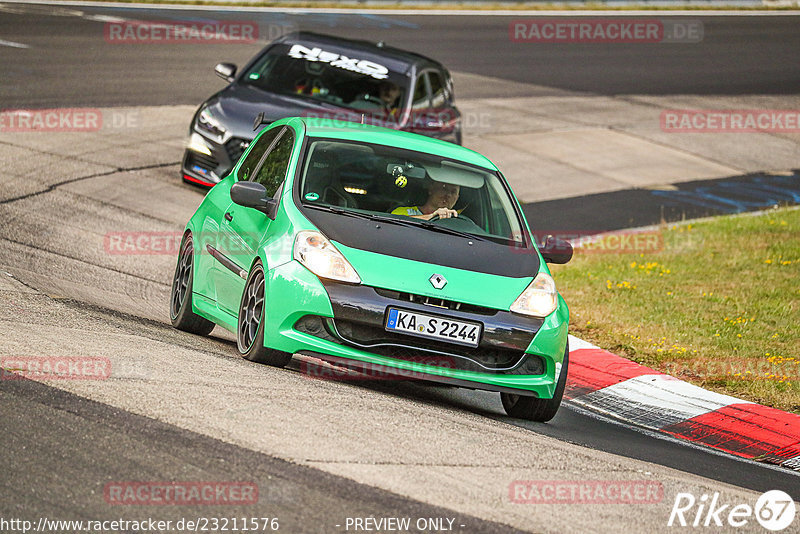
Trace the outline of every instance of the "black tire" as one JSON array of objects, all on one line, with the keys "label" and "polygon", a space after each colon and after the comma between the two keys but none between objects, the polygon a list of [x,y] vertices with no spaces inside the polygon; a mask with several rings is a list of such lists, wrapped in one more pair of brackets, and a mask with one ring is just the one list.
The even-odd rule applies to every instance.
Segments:
[{"label": "black tire", "polygon": [[263,343],[264,336],[265,298],[265,277],[262,264],[258,261],[252,268],[246,282],[239,310],[237,326],[237,346],[240,353],[246,360],[278,367],[285,367],[291,360],[293,354],[266,348]]},{"label": "black tire", "polygon": [[560,375],[552,399],[542,399],[535,397],[518,395],[507,393],[501,393],[501,400],[504,408],[507,414],[512,417],[539,422],[546,422],[551,420],[556,414],[561,404],[566,383],[568,368],[568,359],[569,349],[567,344],[565,352]]},{"label": "black tire", "polygon": [[194,313],[192,307],[193,270],[194,256],[193,243],[191,234],[187,234],[182,243],[174,276],[170,296],[170,312],[171,322],[174,328],[198,335],[208,335],[215,327],[214,323]]}]

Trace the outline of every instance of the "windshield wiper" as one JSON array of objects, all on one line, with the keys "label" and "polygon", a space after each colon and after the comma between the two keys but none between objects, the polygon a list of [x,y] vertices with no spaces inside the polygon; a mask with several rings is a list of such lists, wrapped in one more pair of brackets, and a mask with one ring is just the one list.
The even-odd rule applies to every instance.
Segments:
[{"label": "windshield wiper", "polygon": [[306,207],[323,211],[327,211],[332,213],[354,217],[369,220],[373,220],[373,216],[336,207],[312,204],[302,204]]},{"label": "windshield wiper", "polygon": [[304,206],[320,210],[334,213],[373,221],[393,223],[400,225],[418,227],[419,223],[404,220],[386,216],[372,214],[368,214],[344,209],[339,207],[310,204],[304,204]]},{"label": "windshield wiper", "polygon": [[379,215],[369,214],[347,210],[338,207],[309,204],[304,205],[308,207],[343,215],[374,221],[391,223],[404,226],[413,227],[420,227],[437,232],[450,234],[470,239],[475,239],[485,241],[492,241],[490,239],[477,235],[441,226],[422,220],[409,219],[409,220]]},{"label": "windshield wiper", "polygon": [[436,225],[427,221],[421,221],[416,223],[417,224],[427,229],[443,233],[446,233],[451,235],[455,235],[471,239],[476,239],[484,241],[491,241],[490,239],[477,235],[457,230],[447,227]]}]

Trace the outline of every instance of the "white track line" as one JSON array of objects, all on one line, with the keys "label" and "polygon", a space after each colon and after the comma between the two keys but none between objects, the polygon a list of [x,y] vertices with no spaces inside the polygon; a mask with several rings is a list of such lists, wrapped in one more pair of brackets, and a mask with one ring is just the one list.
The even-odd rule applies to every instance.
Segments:
[{"label": "white track line", "polygon": [[575,350],[586,349],[599,349],[599,347],[581,339],[571,335],[568,336],[569,342],[569,346],[570,352]]},{"label": "white track line", "polygon": [[588,408],[597,410],[648,428],[658,429],[694,418],[733,404],[750,404],[749,402],[725,395],[710,391],[666,375],[641,375],[573,399],[574,403]]},{"label": "white track line", "polygon": [[4,46],[23,49],[27,49],[31,47],[30,46],[26,44],[10,41],[0,39],[0,46]]},{"label": "white track line", "polygon": [[122,23],[127,22],[127,19],[113,16],[94,14],[87,14],[82,16],[82,18],[89,20],[100,22],[115,23]]}]

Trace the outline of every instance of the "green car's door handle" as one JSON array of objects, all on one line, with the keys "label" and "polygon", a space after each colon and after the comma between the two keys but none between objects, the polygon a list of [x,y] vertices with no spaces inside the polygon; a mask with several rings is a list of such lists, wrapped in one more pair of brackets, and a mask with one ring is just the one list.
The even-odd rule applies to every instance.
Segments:
[{"label": "green car's door handle", "polygon": [[230,212],[226,212],[224,216],[225,219],[230,222],[231,221],[233,220],[233,216]]}]

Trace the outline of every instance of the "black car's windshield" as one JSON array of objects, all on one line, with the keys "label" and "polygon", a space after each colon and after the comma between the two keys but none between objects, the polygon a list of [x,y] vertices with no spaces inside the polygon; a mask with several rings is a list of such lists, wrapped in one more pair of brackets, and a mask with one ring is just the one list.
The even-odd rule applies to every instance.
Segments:
[{"label": "black car's windshield", "polygon": [[423,231],[437,230],[467,237],[471,236],[517,247],[523,245],[523,226],[515,209],[515,202],[496,173],[464,163],[433,155],[397,148],[360,142],[320,139],[309,143],[302,178],[299,184],[299,196],[305,206],[349,215],[418,227]]},{"label": "black car's windshield", "polygon": [[395,116],[400,114],[405,102],[409,81],[405,75],[392,71],[380,63],[338,53],[334,50],[325,50],[318,47],[310,48],[298,44],[290,45],[275,45],[244,74],[241,82],[275,93],[295,96],[375,115]]}]

